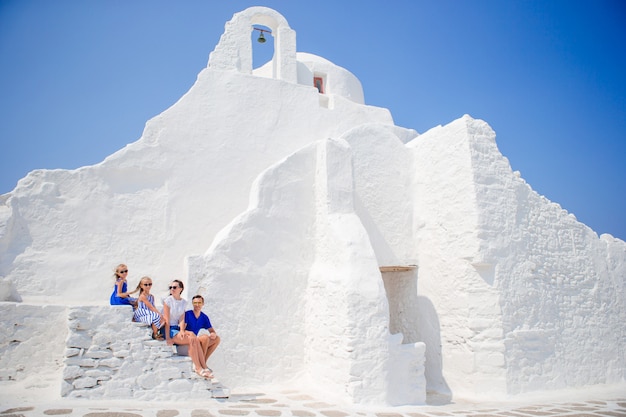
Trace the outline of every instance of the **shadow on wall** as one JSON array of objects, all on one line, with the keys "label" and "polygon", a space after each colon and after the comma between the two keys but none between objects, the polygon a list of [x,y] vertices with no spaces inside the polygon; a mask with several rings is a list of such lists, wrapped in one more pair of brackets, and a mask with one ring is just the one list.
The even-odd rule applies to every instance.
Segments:
[{"label": "shadow on wall", "polygon": [[417,295],[417,268],[411,270],[382,272],[382,276],[389,305],[390,322],[389,329],[391,334],[403,333],[403,344],[422,342],[426,344],[425,363],[425,371],[427,398],[428,404],[445,404],[451,401],[452,395],[449,387],[446,382],[442,372],[443,366],[442,360],[440,326],[438,315],[431,301],[426,297]]},{"label": "shadow on wall", "polygon": [[[9,209],[11,214],[6,218],[8,219],[5,228],[4,233],[0,235],[0,277],[5,277],[12,271],[15,259],[24,252],[33,242],[27,222],[24,221],[19,209],[19,204],[14,204],[18,200],[11,201],[7,201],[8,195],[0,196],[0,206],[4,205]],[[41,197],[52,201],[57,198],[58,191],[53,187],[42,187],[42,191],[49,191],[50,196],[44,195]],[[21,296],[16,299],[8,298],[3,298],[2,301],[21,301]]]},{"label": "shadow on wall", "polygon": [[426,344],[425,363],[425,376],[427,383],[427,403],[433,405],[450,403],[452,399],[452,393],[443,375],[442,346],[441,342],[440,325],[438,315],[432,302],[426,296],[417,296],[418,320],[418,339]]}]

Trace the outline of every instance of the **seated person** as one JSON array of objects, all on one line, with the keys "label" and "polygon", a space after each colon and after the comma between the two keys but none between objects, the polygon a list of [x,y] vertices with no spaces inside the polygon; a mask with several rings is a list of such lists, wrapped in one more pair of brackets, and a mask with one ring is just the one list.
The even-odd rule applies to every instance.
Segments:
[{"label": "seated person", "polygon": [[120,264],[115,269],[114,274],[115,282],[113,291],[110,297],[110,305],[132,305],[135,309],[137,305],[137,299],[129,296],[139,291],[137,289],[129,292],[127,289],[127,279],[128,269],[125,264]]},{"label": "seated person", "polygon": [[164,321],[163,315],[158,311],[154,305],[154,296],[150,293],[153,283],[150,277],[144,276],[140,281],[137,288],[139,291],[138,303],[133,316],[133,321],[147,324],[152,327],[152,339],[160,340],[159,330],[162,326]]},{"label": "seated person", "polygon": [[185,316],[185,322],[188,330],[193,331],[198,336],[205,356],[205,361],[208,361],[208,359],[218,346],[220,342],[220,338],[212,327],[209,317],[201,311],[204,305],[204,298],[200,295],[195,295],[192,299],[193,310],[186,311]]},{"label": "seated person", "polygon": [[165,318],[165,324],[164,328],[165,338],[168,345],[189,345],[189,356],[193,363],[195,372],[200,376],[209,379],[213,378],[212,372],[206,365],[205,354],[199,340],[193,332],[186,329],[185,314],[186,304],[186,300],[181,297],[184,287],[183,283],[179,280],[173,280],[169,287],[170,295],[164,299],[163,306],[163,315]]}]

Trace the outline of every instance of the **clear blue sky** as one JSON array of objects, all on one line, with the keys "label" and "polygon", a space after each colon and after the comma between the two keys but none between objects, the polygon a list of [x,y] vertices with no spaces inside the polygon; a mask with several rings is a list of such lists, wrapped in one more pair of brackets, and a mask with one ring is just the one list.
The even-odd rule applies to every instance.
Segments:
[{"label": "clear blue sky", "polygon": [[610,233],[626,241],[626,2],[616,1],[409,0],[393,1],[322,0],[310,2],[290,0],[261,2],[204,0],[167,1],[155,0],[0,0],[0,194],[12,191],[18,180],[35,168],[73,168],[98,163],[108,155],[140,137],[146,121],[168,108],[192,86],[233,13],[258,4],[277,9],[297,32],[297,51],[315,53],[351,71],[362,81],[366,103],[390,109],[396,124],[423,132],[439,124],[446,124],[466,114],[485,120],[496,130],[498,147],[534,190],[560,205],[599,233]]}]

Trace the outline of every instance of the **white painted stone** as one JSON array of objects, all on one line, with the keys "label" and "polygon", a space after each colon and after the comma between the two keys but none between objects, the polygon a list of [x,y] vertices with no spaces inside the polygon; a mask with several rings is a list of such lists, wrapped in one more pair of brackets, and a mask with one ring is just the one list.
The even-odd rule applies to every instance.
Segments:
[{"label": "white painted stone", "polygon": [[80,377],[73,381],[73,386],[77,389],[91,388],[97,385],[97,379],[90,377]]},{"label": "white painted stone", "polygon": [[72,333],[69,337],[66,343],[69,348],[79,348],[86,349],[90,347],[92,343],[92,339],[90,335],[85,334],[81,333]]},{"label": "white painted stone", "polygon": [[184,393],[188,392],[192,389],[193,385],[193,383],[188,379],[176,379],[169,382],[167,386],[170,391],[174,393]]},{"label": "white painted stone", "polygon": [[85,374],[85,370],[81,366],[75,365],[69,365],[64,368],[63,373],[63,379],[66,380],[72,380],[82,376]]},{"label": "white painted stone", "polygon": [[161,380],[172,380],[181,378],[182,374],[181,370],[176,367],[168,366],[160,366],[156,371],[157,377]]},{"label": "white painted stone", "polygon": [[137,377],[137,382],[141,388],[145,389],[146,390],[150,390],[158,386],[161,382],[162,381],[154,377],[154,375],[150,374],[145,374]]},{"label": "white painted stone", "polygon": [[109,350],[103,350],[98,347],[93,348],[95,347],[92,346],[85,354],[87,357],[97,359],[103,359],[112,357],[112,352]]},{"label": "white painted stone", "polygon": [[113,357],[109,358],[103,359],[98,362],[101,366],[103,366],[111,368],[116,368],[120,366],[123,362],[123,360],[119,358],[115,357]]},{"label": "white painted stone", "polygon": [[97,366],[99,362],[97,360],[88,358],[76,357],[65,358],[65,364],[68,366],[79,366],[85,368],[93,368]]},{"label": "white painted stone", "polygon": [[65,397],[69,395],[73,390],[74,389],[73,385],[64,380],[62,381],[61,382],[61,391],[60,393],[62,397]]},{"label": "white painted stone", "polygon": [[128,350],[118,350],[112,355],[117,358],[123,359],[129,356],[130,355],[130,351]]}]

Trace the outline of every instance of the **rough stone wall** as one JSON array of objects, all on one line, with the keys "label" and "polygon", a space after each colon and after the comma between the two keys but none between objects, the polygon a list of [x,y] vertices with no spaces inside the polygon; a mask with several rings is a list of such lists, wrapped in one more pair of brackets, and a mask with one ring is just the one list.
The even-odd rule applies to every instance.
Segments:
[{"label": "rough stone wall", "polygon": [[107,307],[73,307],[69,309],[67,320],[69,331],[65,344],[63,379],[61,390],[62,396],[96,399],[102,398],[137,399],[147,400],[155,399],[211,398],[211,383],[196,377],[193,372],[191,360],[185,356],[177,356],[174,347],[168,346],[165,342],[152,340],[150,328],[146,325],[131,322],[132,312],[129,306]]},{"label": "rough stone wall", "polygon": [[462,396],[499,395],[577,387],[593,384],[610,384],[622,381],[626,374],[624,349],[626,312],[625,280],[626,243],[607,235],[599,236],[557,204],[538,194],[515,173],[497,148],[494,133],[485,122],[466,117],[425,133],[409,144],[416,158],[415,231],[419,269],[418,293],[433,305],[440,327],[444,377],[453,394]]}]

